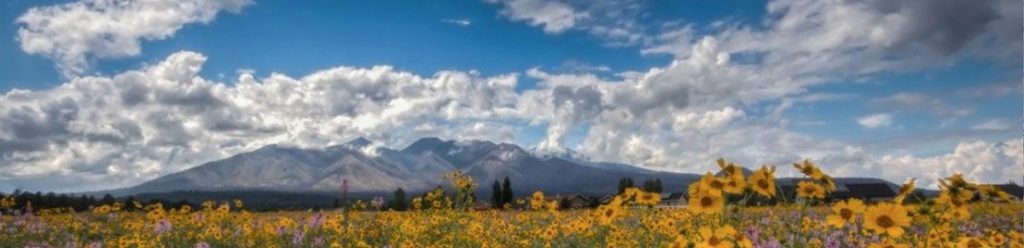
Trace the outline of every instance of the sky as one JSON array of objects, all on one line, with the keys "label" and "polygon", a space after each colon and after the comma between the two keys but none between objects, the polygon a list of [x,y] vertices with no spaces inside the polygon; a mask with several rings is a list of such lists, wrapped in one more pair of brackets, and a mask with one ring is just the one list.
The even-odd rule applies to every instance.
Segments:
[{"label": "sky", "polygon": [[[1024,180],[1024,30],[1020,0],[979,0],[891,1],[887,0],[651,1],[504,0],[464,1],[102,0],[48,1],[8,0],[0,4],[0,192],[18,189],[71,192],[121,188],[270,144],[320,149],[362,136],[384,147],[401,148],[422,137],[514,143],[542,154],[580,153],[593,160],[627,163],[658,170],[697,173],[715,169],[712,162],[720,156],[751,168],[766,164],[784,166],[809,158],[835,176],[878,177],[897,182],[917,177],[920,187],[935,187],[935,180],[957,172],[979,182],[999,183]],[[795,170],[779,169],[779,176],[795,176]]]}]

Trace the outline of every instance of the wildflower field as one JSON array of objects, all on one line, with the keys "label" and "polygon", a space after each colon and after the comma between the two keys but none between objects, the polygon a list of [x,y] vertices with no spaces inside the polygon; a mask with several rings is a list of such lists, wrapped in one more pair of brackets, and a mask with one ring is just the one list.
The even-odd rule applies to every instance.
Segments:
[{"label": "wildflower field", "polygon": [[974,184],[957,174],[940,181],[940,192],[937,198],[908,201],[916,182],[906,182],[894,200],[868,203],[857,199],[824,202],[836,186],[830,177],[808,160],[793,166],[807,176],[796,189],[797,199],[764,206],[751,203],[776,198],[783,193],[775,184],[775,167],[765,166],[746,176],[737,165],[720,160],[718,176],[709,173],[688,188],[690,199],[684,208],[659,208],[659,194],[630,188],[596,209],[578,210],[559,210],[555,202],[547,201],[543,192],[537,192],[500,210],[469,210],[473,200],[470,193],[477,187],[472,179],[457,172],[448,176],[452,184],[448,191],[436,190],[413,200],[411,211],[364,211],[360,204],[344,210],[280,212],[248,212],[242,202],[207,202],[196,208],[165,209],[161,204],[139,206],[140,210],[127,211],[119,204],[97,206],[87,213],[58,209],[45,209],[31,213],[13,214],[10,199],[3,199],[4,214],[0,219],[0,246],[5,247],[1024,247],[1024,205],[996,188]]}]

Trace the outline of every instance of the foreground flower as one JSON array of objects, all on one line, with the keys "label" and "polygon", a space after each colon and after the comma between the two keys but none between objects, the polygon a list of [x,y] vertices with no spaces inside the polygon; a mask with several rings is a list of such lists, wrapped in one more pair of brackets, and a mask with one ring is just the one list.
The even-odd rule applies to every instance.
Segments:
[{"label": "foreground flower", "polygon": [[724,200],[720,192],[710,191],[702,191],[704,192],[699,192],[695,195],[692,196],[688,203],[689,209],[695,213],[700,214],[714,214],[721,213],[723,209],[724,205]]},{"label": "foreground flower", "polygon": [[904,228],[910,225],[911,219],[908,215],[907,211],[903,206],[890,203],[879,203],[878,205],[867,207],[864,214],[864,228],[877,234],[887,234],[891,237],[900,237],[904,232]]},{"label": "foreground flower", "polygon": [[749,184],[753,191],[761,195],[770,198],[775,196],[776,190],[774,174],[774,167],[762,166],[762,168],[752,173],[752,174],[749,178]]},{"label": "foreground flower", "polygon": [[698,230],[703,240],[695,246],[701,248],[707,247],[712,248],[721,248],[734,247],[734,243],[730,240],[726,240],[736,234],[736,230],[730,226],[724,226],[713,230],[707,227],[703,227]]},{"label": "foreground flower", "polygon": [[802,181],[798,183],[797,194],[799,197],[811,199],[813,198],[820,199],[824,199],[825,195],[825,191],[824,187],[815,183],[806,181]]},{"label": "foreground flower", "polygon": [[843,227],[847,224],[853,224],[857,215],[863,212],[865,208],[863,201],[856,199],[848,199],[850,200],[835,203],[832,207],[831,214],[826,217],[826,223],[834,227],[839,228]]}]

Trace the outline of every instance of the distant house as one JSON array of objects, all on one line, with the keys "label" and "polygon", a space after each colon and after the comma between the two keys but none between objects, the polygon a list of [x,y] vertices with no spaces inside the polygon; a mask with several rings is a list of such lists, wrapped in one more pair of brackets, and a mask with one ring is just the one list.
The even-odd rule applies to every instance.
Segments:
[{"label": "distant house", "polygon": [[668,206],[672,207],[677,206],[683,206],[687,205],[687,198],[684,192],[675,192],[673,193],[662,193],[661,195],[662,199],[660,204],[664,206]]},{"label": "distant house", "polygon": [[591,202],[590,198],[584,195],[580,194],[573,194],[561,198],[561,203],[564,208],[576,209],[589,208]]},{"label": "distant house", "polygon": [[883,183],[860,183],[856,184],[845,184],[845,188],[849,191],[842,198],[855,198],[867,201],[888,201],[894,199],[897,194],[890,185]]},{"label": "distant house", "polygon": [[613,195],[604,195],[598,199],[598,202],[603,205],[603,204],[607,204],[614,200],[615,196]]}]

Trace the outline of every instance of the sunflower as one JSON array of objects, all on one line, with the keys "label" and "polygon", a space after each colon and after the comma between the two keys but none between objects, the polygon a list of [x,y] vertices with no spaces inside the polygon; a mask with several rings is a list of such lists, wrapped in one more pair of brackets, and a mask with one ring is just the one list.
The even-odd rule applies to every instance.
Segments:
[{"label": "sunflower", "polygon": [[972,237],[963,237],[957,242],[956,247],[961,248],[985,248],[990,247],[986,242],[980,239]]},{"label": "sunflower", "polygon": [[913,191],[915,187],[915,183],[916,179],[911,179],[902,185],[897,196],[894,200],[894,202],[902,204],[905,198]]},{"label": "sunflower", "polygon": [[901,205],[889,203],[881,203],[877,205],[868,207],[865,211],[864,216],[864,228],[878,234],[886,233],[891,237],[900,237],[904,232],[904,228],[910,225],[911,220],[905,208]]},{"label": "sunflower", "polygon": [[806,181],[802,181],[798,183],[797,194],[799,197],[811,199],[811,198],[824,199],[825,195],[825,189],[821,185],[811,182]]},{"label": "sunflower", "polygon": [[831,214],[826,217],[826,223],[840,229],[848,223],[852,224],[855,220],[856,216],[864,211],[865,207],[864,203],[858,199],[851,199],[842,202],[838,202],[832,206]]},{"label": "sunflower", "polygon": [[721,192],[705,191],[701,191],[691,197],[688,203],[689,209],[698,214],[716,214],[722,212],[724,205],[724,201]]},{"label": "sunflower", "polygon": [[661,198],[659,193],[653,192],[640,192],[636,197],[636,202],[641,205],[652,206],[656,205],[660,202]]},{"label": "sunflower", "polygon": [[997,232],[993,232],[988,238],[988,241],[991,246],[1000,247],[1002,247],[1005,242],[1007,241],[1005,236],[1002,234]]},{"label": "sunflower", "polygon": [[754,172],[749,178],[748,183],[753,190],[754,191],[759,194],[770,198],[774,196],[776,191],[774,175],[774,167],[762,166],[762,168]]},{"label": "sunflower", "polygon": [[734,243],[727,239],[731,237],[736,234],[736,230],[730,226],[724,226],[713,230],[708,227],[703,227],[699,229],[699,231],[702,241],[696,244],[696,247],[701,248],[707,247],[710,248],[721,248],[734,247]]},{"label": "sunflower", "polygon": [[612,223],[615,219],[623,213],[619,205],[613,205],[603,205],[598,208],[596,212],[598,216],[599,223],[603,225],[608,225]]},{"label": "sunflower", "polygon": [[732,194],[742,194],[746,187],[746,181],[742,179],[742,177],[728,177],[724,179],[725,183],[723,190],[725,193]]},{"label": "sunflower", "polygon": [[868,248],[909,248],[910,246],[906,244],[900,244],[895,242],[890,239],[886,239],[879,243],[875,243],[868,245]]},{"label": "sunflower", "polygon": [[545,207],[545,201],[543,192],[539,191],[535,191],[532,195],[530,201],[531,209],[536,210],[537,210],[541,209]]},{"label": "sunflower", "polygon": [[709,172],[704,175],[696,182],[692,183],[688,188],[689,195],[695,195],[700,192],[706,191],[710,191],[715,193],[719,193],[723,190],[726,185],[723,179],[716,177]]},{"label": "sunflower", "polygon": [[717,159],[717,163],[721,170],[720,172],[724,177],[729,178],[734,178],[742,180],[744,176],[741,167],[731,162],[726,162],[723,158]]},{"label": "sunflower", "polygon": [[810,177],[815,180],[820,180],[824,179],[825,175],[814,163],[809,160],[805,159],[802,163],[793,163],[794,167],[801,171],[804,174]]},{"label": "sunflower", "polygon": [[672,242],[668,247],[673,248],[684,248],[688,247],[689,243],[689,241],[687,241],[683,235],[676,235],[676,236]]}]

